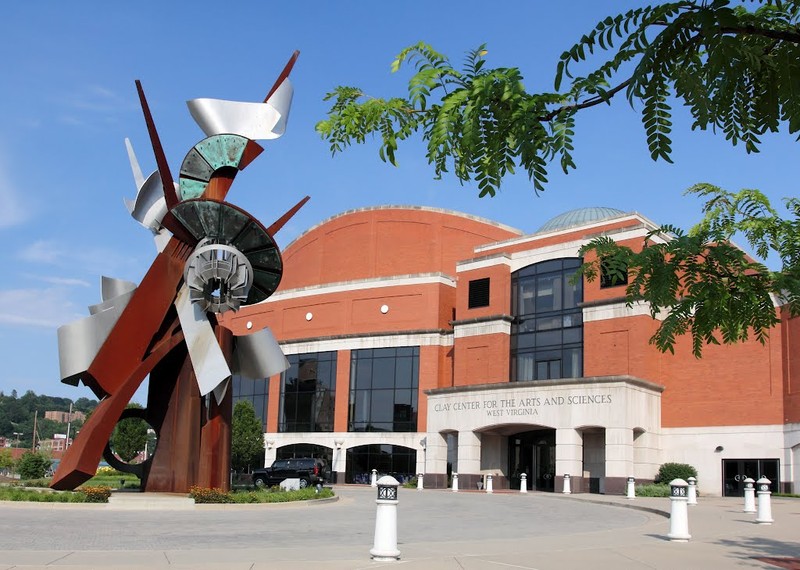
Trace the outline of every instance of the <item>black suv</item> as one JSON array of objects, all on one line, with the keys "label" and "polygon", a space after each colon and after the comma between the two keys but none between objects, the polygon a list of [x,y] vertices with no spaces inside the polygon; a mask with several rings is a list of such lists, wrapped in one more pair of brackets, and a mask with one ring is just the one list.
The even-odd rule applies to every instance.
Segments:
[{"label": "black suv", "polygon": [[255,486],[261,488],[280,484],[284,480],[288,478],[299,478],[300,488],[305,488],[311,485],[323,484],[326,476],[327,466],[324,460],[316,458],[297,458],[293,459],[281,459],[274,461],[272,465],[267,468],[255,469],[252,474],[252,480]]}]

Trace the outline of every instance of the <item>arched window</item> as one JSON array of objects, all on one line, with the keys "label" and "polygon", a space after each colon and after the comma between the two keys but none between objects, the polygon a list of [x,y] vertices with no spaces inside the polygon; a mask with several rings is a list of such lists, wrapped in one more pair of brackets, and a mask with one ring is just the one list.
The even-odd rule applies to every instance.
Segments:
[{"label": "arched window", "polygon": [[580,306],[583,298],[582,280],[573,283],[571,279],[581,264],[580,258],[565,258],[546,261],[523,268],[512,275],[512,306],[513,320],[511,334],[511,381],[526,381],[581,377],[583,373],[583,351],[582,310]]}]

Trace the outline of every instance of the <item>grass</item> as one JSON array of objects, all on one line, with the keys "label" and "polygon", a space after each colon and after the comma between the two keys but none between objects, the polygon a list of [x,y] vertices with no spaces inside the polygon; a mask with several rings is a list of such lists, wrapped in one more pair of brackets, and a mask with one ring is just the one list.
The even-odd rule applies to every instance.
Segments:
[{"label": "grass", "polygon": [[59,492],[47,490],[40,490],[15,487],[2,487],[0,490],[0,500],[5,501],[46,502],[79,503],[87,502],[86,498],[86,494],[78,491],[69,491]]}]

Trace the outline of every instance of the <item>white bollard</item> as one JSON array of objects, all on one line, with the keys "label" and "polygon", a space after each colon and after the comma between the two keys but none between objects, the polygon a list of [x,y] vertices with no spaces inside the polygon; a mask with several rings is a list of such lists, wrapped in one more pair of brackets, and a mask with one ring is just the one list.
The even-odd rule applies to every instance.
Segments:
[{"label": "white bollard", "polygon": [[373,547],[370,551],[372,558],[377,561],[393,561],[399,559],[401,553],[397,548],[397,511],[399,482],[388,474],[377,480],[378,497],[376,501],[377,507],[374,541]]},{"label": "white bollard", "polygon": [[419,473],[417,477],[417,490],[422,490],[424,487],[423,478],[423,474]]},{"label": "white bollard", "polygon": [[756,523],[768,525],[774,523],[771,512],[771,496],[770,487],[771,481],[762,476],[756,483],[758,487],[757,514]]},{"label": "white bollard", "polygon": [[376,469],[372,469],[371,476],[371,483],[370,483],[372,487],[376,487],[377,485],[377,471]]},{"label": "white bollard", "polygon": [[744,492],[744,505],[743,512],[748,513],[756,513],[755,490],[754,484],[755,482],[753,479],[749,477],[744,480],[745,487]]},{"label": "white bollard", "polygon": [[669,483],[671,489],[670,498],[671,502],[670,523],[670,529],[667,537],[672,541],[681,542],[686,542],[692,537],[689,533],[688,521],[687,492],[688,483],[681,479],[675,479]]},{"label": "white bollard", "polygon": [[494,493],[493,492],[492,474],[487,474],[486,479],[486,487],[485,492],[488,494]]},{"label": "white bollard", "polygon": [[527,474],[523,472],[520,476],[520,492],[522,493],[526,493],[528,492],[527,487]]},{"label": "white bollard", "polygon": [[452,473],[452,491],[454,492],[458,492],[459,488],[458,487],[458,474],[456,473]]},{"label": "white bollard", "polygon": [[687,481],[688,482],[687,503],[690,506],[696,506],[697,504],[696,481],[696,477],[689,477]]},{"label": "white bollard", "polygon": [[635,478],[631,476],[627,478],[626,499],[635,499]]},{"label": "white bollard", "polygon": [[563,484],[563,488],[562,493],[565,494],[571,494],[571,488],[570,475],[568,474],[564,474]]}]

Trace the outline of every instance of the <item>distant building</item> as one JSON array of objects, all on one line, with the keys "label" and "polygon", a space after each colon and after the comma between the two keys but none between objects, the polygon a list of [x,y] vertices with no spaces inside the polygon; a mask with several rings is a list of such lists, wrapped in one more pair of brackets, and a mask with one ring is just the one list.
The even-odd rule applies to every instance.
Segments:
[{"label": "distant building", "polygon": [[584,208],[556,217],[531,234],[474,216],[431,208],[389,206],[344,212],[310,229],[283,250],[284,275],[278,291],[266,301],[226,316],[225,323],[240,335],[269,325],[292,365],[284,374],[254,382],[233,377],[233,399],[250,399],[265,425],[266,461],[311,455],[327,459],[336,482],[367,482],[372,469],[404,479],[423,472],[425,487],[444,487],[455,471],[463,488],[472,488],[490,473],[496,488],[519,488],[522,472],[530,489],[559,492],[568,473],[574,492],[622,493],[629,475],[641,482],[652,480],[663,462],[689,462],[699,470],[699,487],[707,495],[742,495],[744,477],[768,476],[775,490],[800,490],[800,366],[800,320],[775,307],[781,319],[763,346],[754,339],[734,345],[708,346],[699,360],[692,356],[690,337],[680,337],[673,354],[659,352],[649,341],[659,324],[645,305],[626,305],[624,283],[602,278],[592,282],[572,279],[582,262],[578,250],[596,236],[606,236],[638,250],[657,224],[642,215],[608,208]]},{"label": "distant building", "polygon": [[43,451],[64,452],[69,445],[72,445],[72,437],[67,444],[66,434],[55,434],[53,439],[43,439],[39,441],[39,450]]},{"label": "distant building", "polygon": [[72,413],[60,411],[45,411],[45,419],[47,419],[61,423],[68,423],[78,421],[84,422],[86,418],[86,413],[78,411],[73,411]]}]

